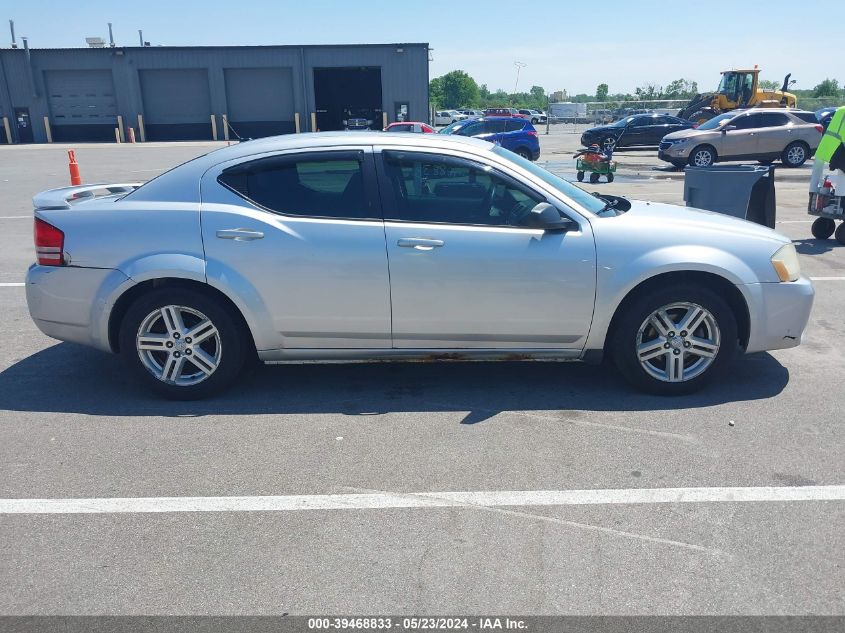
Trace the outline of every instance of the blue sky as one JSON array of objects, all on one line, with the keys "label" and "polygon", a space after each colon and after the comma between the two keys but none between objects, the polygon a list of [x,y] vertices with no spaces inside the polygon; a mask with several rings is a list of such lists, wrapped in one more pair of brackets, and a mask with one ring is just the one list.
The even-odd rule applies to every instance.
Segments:
[{"label": "blue sky", "polygon": [[[836,2],[782,0],[720,1],[711,3],[640,0],[556,1],[504,0],[402,2],[378,0],[221,1],[217,0],[133,0],[129,2],[82,0],[76,2],[0,0],[0,19],[15,19],[17,36],[28,36],[32,47],[82,46],[86,36],[108,37],[107,22],[113,22],[117,44],[137,45],[139,28],[153,45],[211,45],[429,42],[433,49],[432,78],[459,67],[493,89],[513,90],[516,73],[515,60],[528,64],[520,73],[520,88],[540,85],[548,90],[594,93],[597,83],[608,82],[611,92],[627,92],[647,82],[664,84],[681,77],[698,81],[700,89],[715,87],[720,69],[757,64],[763,69],[763,78],[780,80],[791,71],[797,88],[811,88],[827,76],[845,80],[845,65],[835,59],[842,51],[817,49],[814,42],[823,39],[824,14],[833,10]],[[9,36],[4,22],[5,36],[0,41],[8,46]]]}]

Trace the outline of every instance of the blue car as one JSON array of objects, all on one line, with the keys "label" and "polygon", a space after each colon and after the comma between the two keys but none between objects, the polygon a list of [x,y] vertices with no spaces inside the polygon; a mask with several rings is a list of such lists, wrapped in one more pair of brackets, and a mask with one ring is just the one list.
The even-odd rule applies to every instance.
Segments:
[{"label": "blue car", "polygon": [[476,137],[499,145],[529,160],[534,161],[540,157],[540,147],[538,133],[529,120],[519,117],[497,117],[493,116],[467,120],[457,121],[442,129],[439,133]]}]

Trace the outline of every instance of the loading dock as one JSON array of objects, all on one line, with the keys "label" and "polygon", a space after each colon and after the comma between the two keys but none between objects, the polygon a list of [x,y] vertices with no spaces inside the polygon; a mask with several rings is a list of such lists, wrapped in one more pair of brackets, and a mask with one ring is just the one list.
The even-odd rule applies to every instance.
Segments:
[{"label": "loading dock", "polygon": [[355,68],[344,67],[340,68],[314,68],[314,88],[317,119],[317,128],[322,131],[341,130],[345,128],[345,121],[349,118],[363,118],[373,121],[372,129],[381,129],[383,116],[382,95],[382,78],[381,67],[361,67]]}]

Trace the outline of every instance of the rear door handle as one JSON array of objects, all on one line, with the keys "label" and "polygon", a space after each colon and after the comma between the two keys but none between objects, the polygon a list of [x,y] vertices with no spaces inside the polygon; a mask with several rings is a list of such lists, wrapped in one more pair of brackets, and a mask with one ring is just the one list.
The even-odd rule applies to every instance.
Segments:
[{"label": "rear door handle", "polygon": [[441,240],[425,238],[400,238],[397,242],[398,247],[414,248],[418,250],[430,250],[444,246],[444,242]]},{"label": "rear door handle", "polygon": [[264,234],[263,232],[242,228],[232,229],[218,230],[216,233],[217,238],[222,239],[230,239],[238,241],[250,241],[264,238]]}]

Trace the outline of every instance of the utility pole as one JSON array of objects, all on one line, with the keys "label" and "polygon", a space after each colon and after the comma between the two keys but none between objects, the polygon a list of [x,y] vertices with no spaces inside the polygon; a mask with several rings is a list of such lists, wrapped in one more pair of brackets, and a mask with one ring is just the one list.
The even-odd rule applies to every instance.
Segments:
[{"label": "utility pole", "polygon": [[515,61],[514,64],[517,68],[515,85],[514,92],[515,93],[517,92],[520,70],[528,65],[523,62],[519,61]]}]

